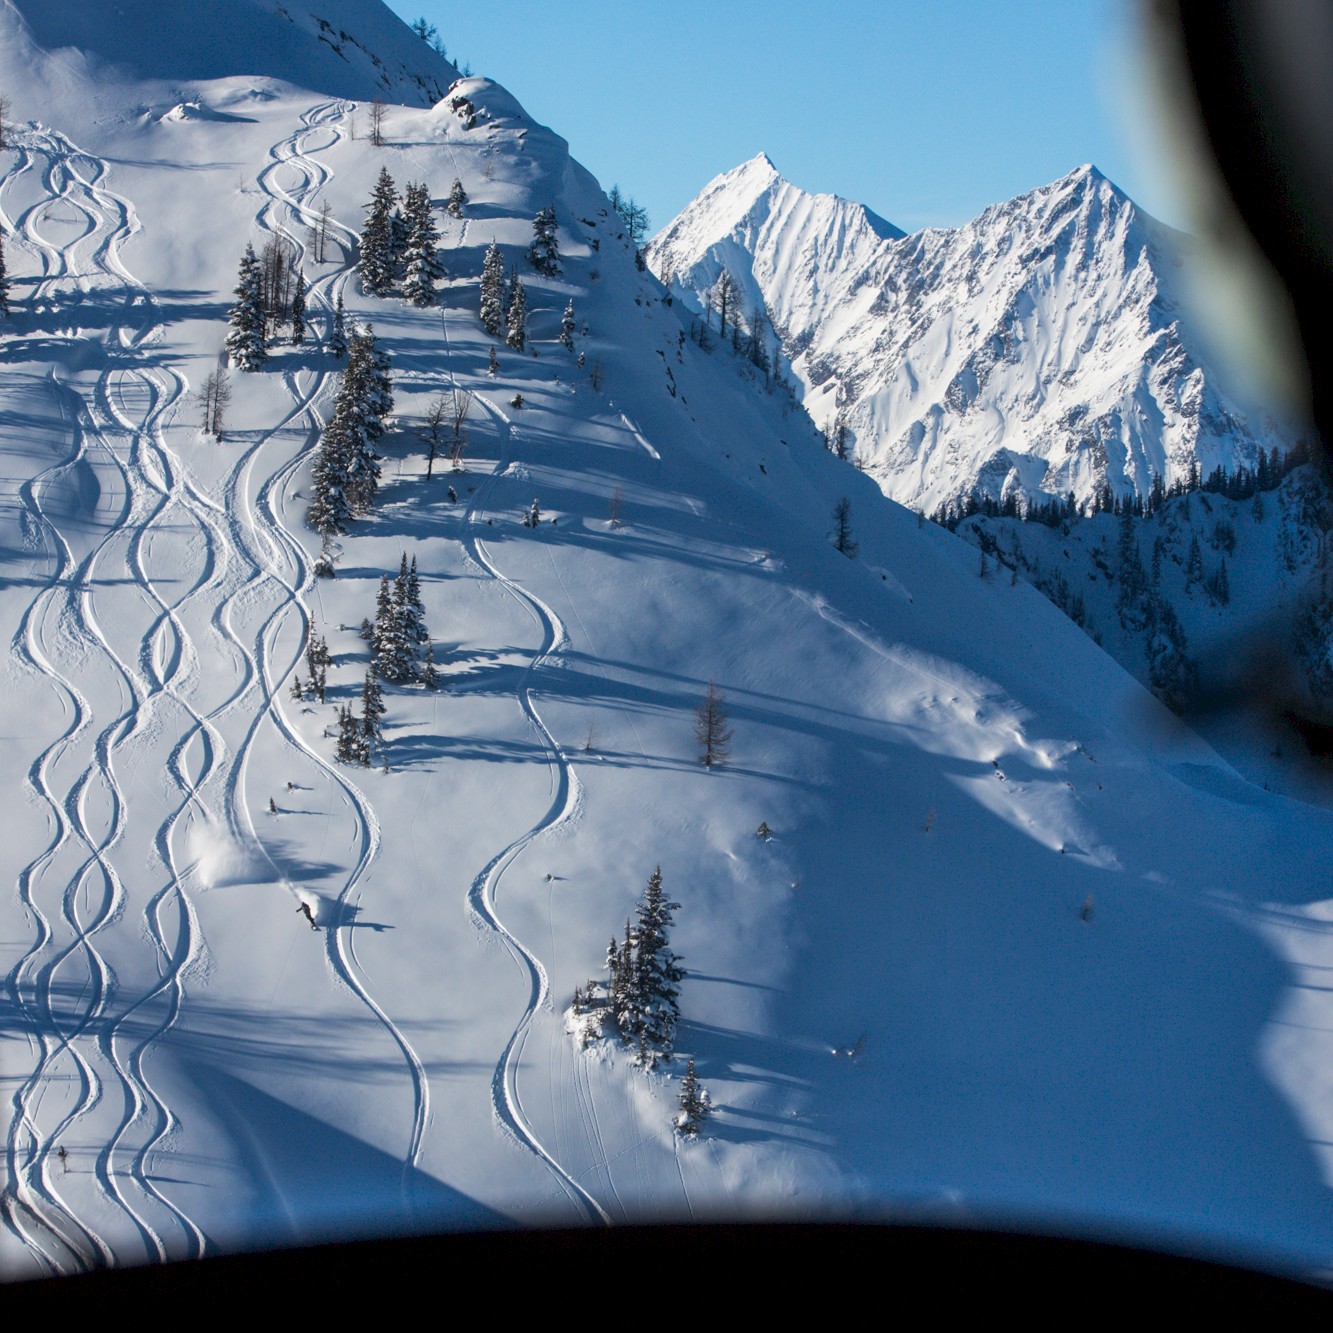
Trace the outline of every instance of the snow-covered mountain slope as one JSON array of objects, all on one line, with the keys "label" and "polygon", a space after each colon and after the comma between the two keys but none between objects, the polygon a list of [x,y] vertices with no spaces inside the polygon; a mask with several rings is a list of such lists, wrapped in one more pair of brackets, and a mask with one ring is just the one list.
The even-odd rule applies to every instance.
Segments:
[{"label": "snow-covered mountain slope", "polygon": [[[56,82],[0,45],[0,77],[12,100],[0,166],[0,208],[13,311],[0,332],[0,630],[11,647],[0,708],[0,761],[16,793],[0,826],[6,1180],[0,1262],[11,1277],[263,1244],[412,1228],[734,1215],[1000,1217],[1320,1266],[1333,1248],[1328,1032],[1333,941],[1320,868],[1333,852],[1330,815],[1250,786],[1030,587],[977,578],[975,550],[905,511],[830,455],[783,395],[750,392],[726,351],[700,351],[622,239],[596,182],[496,84],[474,78],[434,109],[389,108],[383,150],[348,132],[363,109],[313,87],[259,85],[248,75],[196,83],[194,116],[136,116],[143,90]],[[332,546],[336,578],[314,577],[321,542],[306,526],[312,458],[340,367],[327,348],[338,296],[391,355],[396,405],[376,508]],[[565,1015],[658,865],[679,909],[671,941],[686,965],[676,1061],[649,1076],[610,1040],[580,1050]],[[369,656],[357,628],[405,552],[416,558],[442,689],[386,685],[387,772],[335,763],[336,708],[359,700]],[[365,204],[381,167],[444,198],[455,175],[471,196],[456,221],[438,210],[447,278],[433,309],[362,295],[352,270]],[[202,435],[196,393],[217,366],[242,249],[287,236],[310,284],[308,341],[274,343],[263,371],[233,373],[224,439]],[[527,283],[530,345],[521,354],[484,332],[477,317],[483,253],[494,239]],[[426,478],[425,416],[443,392],[474,394],[462,470]],[[729,763],[700,765],[694,713],[711,680],[724,694],[734,735]],[[672,1133],[683,1057],[692,1055],[715,1108],[698,1142]],[[543,278],[525,263],[534,213],[555,206],[563,273]],[[331,649],[326,702],[291,697],[310,632]],[[827,540],[834,506],[846,496],[860,552],[849,560]],[[308,233],[327,200],[337,225],[321,262]],[[572,299],[575,349],[557,341]]]},{"label": "snow-covered mountain slope", "polygon": [[[180,85],[233,76],[260,77],[320,88],[327,96],[370,100],[377,96],[406,104],[431,105],[457,77],[458,71],[375,0],[213,0],[184,4],[162,4],[154,0],[62,0],[57,4],[31,3],[26,0],[0,0],[0,38],[14,63],[32,63],[45,84],[92,97],[93,106],[132,114],[152,111],[108,90],[107,85],[154,84]],[[186,88],[175,101],[188,100]]]},{"label": "snow-covered mountain slope", "polygon": [[804,192],[784,181],[763,155],[712,182],[648,247],[649,265],[699,309],[724,267],[745,291],[743,318],[761,300],[813,419],[825,429],[844,421],[857,458],[892,498],[926,512],[969,492],[1085,501],[1108,482],[1117,493],[1147,493],[1154,473],[1173,482],[1197,459],[1205,475],[1216,466],[1253,465],[1258,448],[1291,447],[1291,433],[1269,419],[1243,412],[1220,387],[1182,323],[1173,283],[1184,240],[1156,223],[1092,166],[993,208],[965,226],[903,236],[857,204]]},{"label": "snow-covered mountain slope", "polygon": [[[1327,767],[1320,755],[1316,764],[1288,714],[1318,720],[1333,711],[1333,607],[1328,598],[1328,533],[1333,506],[1320,470],[1305,463],[1271,489],[1231,495],[1202,490],[1171,498],[1147,518],[1102,513],[1052,525],[978,514],[961,521],[956,532],[982,550],[990,578],[1024,578],[1041,590],[1139,680],[1182,707],[1193,724],[1251,780],[1276,790],[1325,802],[1329,795]],[[1262,706],[1240,706],[1246,692],[1262,694]]]}]

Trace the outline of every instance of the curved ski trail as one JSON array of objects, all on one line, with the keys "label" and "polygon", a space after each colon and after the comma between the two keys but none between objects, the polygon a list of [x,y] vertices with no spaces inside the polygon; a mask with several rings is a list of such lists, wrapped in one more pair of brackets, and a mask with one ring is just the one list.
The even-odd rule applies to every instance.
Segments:
[{"label": "curved ski trail", "polygon": [[[401,1028],[375,998],[358,965],[348,921],[360,899],[362,883],[380,848],[380,825],[366,796],[341,770],[302,738],[279,706],[279,689],[296,664],[274,664],[272,645],[289,613],[299,616],[302,642],[312,629],[313,617],[304,595],[313,583],[313,570],[299,539],[285,525],[279,498],[313,449],[324,423],[317,406],[336,372],[318,369],[305,378],[289,371],[283,376],[293,407],[280,425],[263,436],[234,471],[227,502],[236,541],[252,564],[255,579],[276,579],[283,596],[254,634],[253,648],[243,648],[254,667],[254,681],[264,695],[232,765],[228,785],[233,824],[241,823],[281,880],[286,878],[263,844],[244,798],[245,772],[261,723],[269,720],[286,744],[311,759],[350,806],[359,829],[355,862],[337,898],[337,923],[325,932],[326,953],[333,974],[374,1016],[401,1052],[411,1084],[413,1112],[403,1167],[404,1203],[412,1210],[411,1184],[430,1114],[430,1088],[425,1066]],[[270,149],[268,162],[257,178],[266,199],[255,218],[259,231],[284,241],[300,267],[307,257],[303,232],[319,221],[312,203],[332,174],[309,154],[308,139],[316,133],[332,133],[326,149],[342,139],[351,103],[328,100],[304,112],[300,128]],[[330,217],[331,240],[343,249],[343,263],[312,281],[307,299],[310,310],[322,308],[330,327],[337,297],[347,280],[356,240],[352,231]],[[250,497],[250,474],[269,440],[295,425],[304,427],[307,443],[273,471]],[[264,550],[251,550],[250,535],[258,535]],[[280,175],[295,173],[296,184],[283,184]]]},{"label": "curved ski trail", "polygon": [[541,1009],[552,1007],[548,975],[537,955],[509,930],[499,913],[496,896],[506,870],[533,840],[570,821],[580,805],[580,784],[572,765],[535,707],[529,681],[556,650],[568,644],[568,636],[558,615],[535,595],[503,573],[492,560],[473,523],[475,513],[507,465],[512,429],[508,416],[479,395],[473,395],[500,426],[501,444],[498,460],[486,483],[476,491],[464,514],[462,544],[468,557],[532,615],[541,635],[540,645],[524,668],[515,692],[520,707],[550,757],[554,782],[552,800],[543,816],[491,859],[473,879],[467,898],[475,919],[498,937],[528,979],[528,994],[523,1013],[502,1052],[492,1076],[492,1110],[497,1121],[514,1142],[536,1155],[552,1174],[568,1199],[589,1222],[610,1225],[611,1215],[580,1182],[563,1167],[538,1136],[524,1110],[518,1077],[533,1019]]}]

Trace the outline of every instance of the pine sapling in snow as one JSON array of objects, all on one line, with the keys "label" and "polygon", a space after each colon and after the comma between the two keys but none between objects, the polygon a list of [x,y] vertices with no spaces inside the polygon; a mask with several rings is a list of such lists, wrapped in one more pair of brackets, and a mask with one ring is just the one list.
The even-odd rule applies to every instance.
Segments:
[{"label": "pine sapling in snow", "polygon": [[469,198],[459,178],[455,176],[450,192],[449,198],[446,207],[448,213],[455,218],[463,218],[463,209]]},{"label": "pine sapling in snow", "polygon": [[0,229],[0,316],[6,316],[10,313],[9,302],[9,281],[6,270],[4,254],[3,231]]},{"label": "pine sapling in snow", "polygon": [[566,307],[562,317],[560,339],[561,344],[568,350],[572,351],[574,347],[574,334],[576,323],[572,297]]}]

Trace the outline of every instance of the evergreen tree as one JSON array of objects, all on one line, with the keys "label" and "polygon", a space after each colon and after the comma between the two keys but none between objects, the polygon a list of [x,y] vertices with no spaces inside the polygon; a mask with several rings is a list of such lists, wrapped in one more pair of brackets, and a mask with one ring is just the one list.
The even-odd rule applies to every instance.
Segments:
[{"label": "evergreen tree", "polygon": [[305,317],[307,305],[307,288],[303,273],[298,268],[291,308],[292,329],[290,342],[295,346],[303,344],[305,337]]},{"label": "evergreen tree", "polygon": [[238,283],[234,291],[236,299],[229,313],[230,330],[225,341],[226,349],[232,363],[242,371],[251,372],[259,370],[266,360],[265,317],[261,268],[252,245],[248,243],[240,265]]},{"label": "evergreen tree", "polygon": [[332,415],[322,434],[313,472],[313,496],[308,518],[312,527],[324,534],[345,532],[352,517],[369,509],[375,499],[380,477],[380,463],[374,444],[384,432],[384,419],[392,409],[393,401],[387,356],[377,347],[371,328],[353,336],[347,367],[340,378]]},{"label": "evergreen tree", "polygon": [[438,257],[438,231],[434,219],[427,188],[424,184],[408,186],[405,214],[409,231],[404,253],[405,273],[403,297],[420,307],[432,306],[436,299],[435,282],[444,275]]},{"label": "evergreen tree", "polygon": [[408,613],[410,629],[413,640],[418,643],[428,642],[429,638],[424,619],[424,604],[421,600],[419,578],[417,570],[417,560],[414,553],[407,571],[405,605]]},{"label": "evergreen tree", "polygon": [[438,686],[438,673],[434,663],[433,646],[428,640],[426,647],[425,657],[421,674],[421,683],[427,690],[435,690]]},{"label": "evergreen tree", "polygon": [[710,679],[704,698],[696,709],[695,733],[700,749],[700,762],[709,768],[724,764],[729,757],[733,732],[727,725],[728,717],[723,696]]},{"label": "evergreen tree", "polygon": [[546,276],[558,276],[561,270],[556,232],[556,220],[554,208],[549,205],[538,212],[533,222],[534,238],[528,250],[528,259],[537,273]]},{"label": "evergreen tree", "polygon": [[340,707],[338,714],[338,736],[335,757],[338,762],[348,764],[361,764],[369,759],[363,760],[366,745],[359,724],[354,716],[350,705],[345,704]]},{"label": "evergreen tree", "polygon": [[373,662],[363,679],[361,733],[368,751],[375,746],[381,745],[383,740],[381,719],[388,710],[383,700],[383,693]]},{"label": "evergreen tree", "polygon": [[463,214],[463,207],[467,203],[468,197],[459,178],[455,177],[446,207],[449,214],[455,218],[461,218]]},{"label": "evergreen tree", "polygon": [[515,279],[513,286],[513,294],[507,316],[508,330],[506,342],[511,349],[521,352],[525,350],[526,340],[526,295],[522,282]]},{"label": "evergreen tree", "polygon": [[494,347],[492,345],[488,350],[489,353],[487,375],[493,377],[498,374],[499,367],[498,358]]},{"label": "evergreen tree", "polygon": [[4,254],[3,231],[0,229],[0,316],[6,316],[10,313],[9,302],[9,281],[6,270]]},{"label": "evergreen tree", "polygon": [[670,1058],[679,1011],[679,982],[686,976],[678,956],[669,947],[668,935],[674,914],[680,905],[665,898],[659,865],[650,877],[637,911],[638,923],[634,933],[634,972],[633,995],[635,1032],[647,1054],[648,1068]]},{"label": "evergreen tree", "polygon": [[679,1113],[675,1120],[675,1126],[681,1137],[692,1138],[697,1136],[703,1122],[710,1110],[710,1098],[696,1076],[693,1057],[689,1057],[679,1099]]},{"label": "evergreen tree", "polygon": [[347,356],[349,347],[345,311],[341,289],[337,295],[329,344],[329,350],[335,358],[341,360]]},{"label": "evergreen tree", "polygon": [[362,287],[367,294],[385,297],[391,289],[394,273],[394,242],[392,217],[398,196],[393,182],[386,168],[382,168],[368,208],[368,216],[360,237],[360,256],[358,266]]},{"label": "evergreen tree", "polygon": [[1186,562],[1186,590],[1203,582],[1203,566],[1201,550],[1196,533],[1192,538]]},{"label": "evergreen tree", "polygon": [[560,339],[561,344],[568,350],[572,351],[574,347],[573,335],[576,327],[576,321],[572,297],[566,307],[562,317]]},{"label": "evergreen tree", "polygon": [[497,337],[504,322],[504,264],[502,255],[497,244],[493,241],[486,252],[481,281],[480,318],[487,333]]}]

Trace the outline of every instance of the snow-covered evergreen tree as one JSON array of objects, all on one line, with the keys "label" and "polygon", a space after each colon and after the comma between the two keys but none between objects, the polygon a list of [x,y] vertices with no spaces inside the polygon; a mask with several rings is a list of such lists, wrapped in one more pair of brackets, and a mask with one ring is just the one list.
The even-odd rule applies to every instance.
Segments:
[{"label": "snow-covered evergreen tree", "polygon": [[561,324],[560,342],[568,350],[572,351],[574,347],[574,333],[576,326],[576,321],[572,297],[568,303],[563,314]]},{"label": "snow-covered evergreen tree", "polygon": [[409,231],[404,253],[405,275],[403,289],[403,297],[421,308],[432,305],[436,299],[435,282],[444,275],[438,256],[438,231],[434,219],[427,188],[424,184],[407,186],[405,216]]},{"label": "snow-covered evergreen tree", "polygon": [[686,976],[679,958],[669,947],[668,936],[673,916],[679,905],[664,895],[660,865],[652,874],[637,910],[638,923],[634,933],[634,1029],[648,1053],[649,1068],[670,1057],[679,1010],[679,982]]},{"label": "snow-covered evergreen tree", "polygon": [[348,490],[353,444],[348,422],[335,413],[321,434],[312,471],[312,497],[307,519],[311,527],[325,536],[346,532],[354,513]]},{"label": "snow-covered evergreen tree", "polygon": [[360,254],[358,269],[363,290],[369,295],[386,296],[392,288],[394,273],[394,256],[393,215],[398,196],[393,181],[386,168],[382,168],[368,208],[368,216],[360,237]]},{"label": "snow-covered evergreen tree", "polygon": [[433,645],[427,641],[425,657],[421,674],[421,683],[427,690],[435,690],[438,686],[438,672],[434,662]]},{"label": "snow-covered evergreen tree", "polygon": [[354,515],[367,511],[373,503],[380,479],[380,463],[374,444],[384,432],[384,419],[392,409],[393,401],[387,356],[376,344],[373,332],[369,327],[353,336],[347,367],[340,377],[331,418],[322,434],[313,472],[313,496],[308,518],[312,527],[324,534],[344,532]]},{"label": "snow-covered evergreen tree", "polygon": [[369,766],[369,749],[360,724],[354,715],[350,704],[345,704],[340,707],[338,715],[338,734],[335,756],[336,760],[341,763]]},{"label": "snow-covered evergreen tree", "polygon": [[463,208],[467,202],[468,196],[459,178],[455,176],[450,192],[449,198],[446,207],[449,214],[455,218],[461,218],[463,214]]},{"label": "snow-covered evergreen tree", "polygon": [[307,287],[303,272],[298,268],[296,275],[296,279],[291,308],[292,331],[290,340],[292,345],[297,346],[303,344],[305,337],[305,317],[307,306]]},{"label": "snow-covered evergreen tree", "polygon": [[368,750],[383,743],[381,719],[387,711],[375,667],[373,662],[365,674],[362,693],[362,708],[361,733]]},{"label": "snow-covered evergreen tree", "polygon": [[679,1110],[674,1122],[676,1130],[682,1137],[695,1138],[710,1110],[711,1100],[707,1091],[699,1081],[695,1072],[694,1059],[690,1056],[682,1084],[678,1104]]},{"label": "snow-covered evergreen tree", "polygon": [[232,364],[243,371],[252,372],[261,369],[267,357],[265,334],[265,315],[261,267],[251,244],[247,245],[240,264],[238,283],[234,291],[236,299],[229,313],[230,330],[224,343]]},{"label": "snow-covered evergreen tree", "polygon": [[0,316],[6,316],[10,313],[9,302],[9,281],[6,270],[4,254],[3,231],[0,229]]},{"label": "snow-covered evergreen tree", "polygon": [[545,276],[558,276],[561,270],[556,232],[556,220],[554,207],[549,205],[538,212],[533,223],[534,237],[528,251],[528,258],[536,272]]},{"label": "snow-covered evergreen tree", "polygon": [[349,347],[345,311],[341,289],[337,295],[329,343],[329,349],[333,356],[340,360],[347,356]]},{"label": "snow-covered evergreen tree", "polygon": [[511,349],[522,352],[526,345],[526,294],[522,282],[515,279],[513,286],[513,293],[507,315],[508,331],[505,342]]},{"label": "snow-covered evergreen tree", "polygon": [[487,333],[497,337],[504,323],[504,260],[497,244],[493,241],[486,251],[481,281],[480,306],[480,319]]}]

